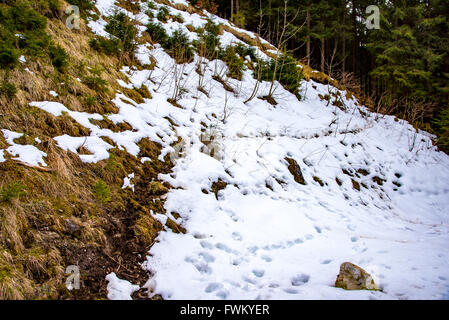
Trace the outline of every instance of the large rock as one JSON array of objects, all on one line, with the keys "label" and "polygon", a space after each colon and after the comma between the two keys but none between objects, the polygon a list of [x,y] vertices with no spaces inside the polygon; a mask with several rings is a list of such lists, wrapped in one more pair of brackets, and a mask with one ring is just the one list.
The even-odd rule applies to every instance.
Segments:
[{"label": "large rock", "polygon": [[360,267],[356,265],[349,262],[343,262],[340,267],[340,272],[337,277],[335,284],[335,288],[336,287],[342,288],[348,290],[379,290],[379,287],[375,283],[373,279],[370,274]]}]

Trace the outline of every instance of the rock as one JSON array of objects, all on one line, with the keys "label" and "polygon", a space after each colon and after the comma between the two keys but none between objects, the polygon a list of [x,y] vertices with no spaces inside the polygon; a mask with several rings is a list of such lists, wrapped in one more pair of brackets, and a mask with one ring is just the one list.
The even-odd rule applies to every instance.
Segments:
[{"label": "rock", "polygon": [[305,185],[306,185],[305,179],[304,178],[300,167],[296,161],[294,159],[286,157],[285,159],[288,163],[288,169],[293,176],[295,181],[300,184]]},{"label": "rock", "polygon": [[379,287],[375,283],[373,279],[370,274],[360,267],[356,265],[349,262],[343,262],[340,267],[340,272],[337,277],[335,284],[335,287],[342,288],[348,290],[379,290]]},{"label": "rock", "polygon": [[70,219],[66,219],[64,222],[64,226],[65,232],[71,235],[75,236],[79,236],[80,234],[80,226],[76,223]]}]

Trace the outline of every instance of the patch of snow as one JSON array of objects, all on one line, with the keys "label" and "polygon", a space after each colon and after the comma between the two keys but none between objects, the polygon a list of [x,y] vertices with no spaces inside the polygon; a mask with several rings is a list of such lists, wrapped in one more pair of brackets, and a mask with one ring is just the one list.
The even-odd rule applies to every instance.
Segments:
[{"label": "patch of snow", "polygon": [[[67,151],[68,150],[75,153],[79,155],[79,156],[83,162],[91,163],[95,163],[99,161],[104,160],[109,158],[109,154],[108,150],[114,147],[107,143],[99,137],[95,136],[79,137],[74,137],[64,134],[63,136],[59,136],[54,138],[56,140],[59,147]],[[79,154],[77,149],[83,147],[93,154]]]},{"label": "patch of snow", "polygon": [[114,272],[113,272],[109,274],[105,278],[108,282],[107,289],[108,293],[107,295],[108,299],[113,300],[132,300],[131,294],[136,291],[141,287],[134,285],[128,281],[118,278]]},{"label": "patch of snow", "polygon": [[58,95],[59,94],[54,91],[52,90],[48,93],[54,97],[57,97]]},{"label": "patch of snow", "polygon": [[127,187],[131,188],[134,193],[135,189],[135,185],[131,183],[131,179],[135,178],[134,177],[134,173],[130,173],[126,178],[125,176],[123,184],[122,189],[129,188]]},{"label": "patch of snow", "polygon": [[54,116],[58,116],[62,115],[63,112],[68,112],[69,110],[63,104],[56,102],[45,101],[41,102],[32,102],[28,105],[33,106],[39,108],[48,112],[54,115]]},{"label": "patch of snow", "polygon": [[22,137],[24,133],[19,133],[11,131],[6,129],[2,129],[3,134],[6,140],[11,146],[5,150],[13,156],[14,156],[13,160],[15,160],[34,166],[47,166],[43,158],[48,155],[34,146],[30,145],[24,145],[16,144],[13,140]]}]

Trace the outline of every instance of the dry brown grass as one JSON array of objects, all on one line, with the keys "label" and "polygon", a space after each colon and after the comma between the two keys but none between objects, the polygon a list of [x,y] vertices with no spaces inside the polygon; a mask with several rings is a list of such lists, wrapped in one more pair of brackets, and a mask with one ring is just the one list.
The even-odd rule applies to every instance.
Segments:
[{"label": "dry brown grass", "polygon": [[[64,270],[67,265],[79,263],[83,265],[85,274],[94,275],[100,284],[89,283],[77,297],[105,297],[104,273],[108,270],[119,272],[120,265],[137,265],[137,255],[128,249],[128,244],[133,242],[133,233],[141,246],[139,250],[143,257],[159,231],[164,227],[150,215],[148,207],[163,213],[163,202],[159,200],[160,195],[150,195],[149,180],[157,179],[158,173],[169,170],[170,164],[157,160],[161,147],[149,141],[141,141],[142,155],[151,157],[154,161],[143,164],[136,158],[118,149],[111,150],[113,157],[95,164],[84,164],[77,155],[58,148],[53,138],[60,135],[85,136],[90,134],[88,129],[78,124],[67,114],[56,117],[42,110],[28,105],[32,101],[50,100],[62,103],[71,110],[102,113],[119,111],[110,101],[121,88],[115,79],[127,79],[117,68],[118,60],[114,57],[105,56],[91,49],[88,43],[91,36],[82,20],[80,30],[69,30],[61,20],[51,19],[48,23],[47,31],[55,42],[63,47],[69,55],[69,65],[65,73],[60,73],[45,59],[30,61],[8,73],[0,70],[0,77],[16,85],[18,92],[12,100],[0,96],[0,128],[26,133],[25,137],[16,140],[17,143],[32,144],[48,154],[45,160],[51,170],[45,171],[22,165],[5,152],[7,161],[0,163],[0,188],[5,188],[16,181],[24,186],[24,195],[18,195],[8,202],[0,202],[0,299],[38,299],[72,297],[64,285]],[[103,69],[101,76],[106,82],[106,90],[99,92],[76,80],[82,79],[91,74],[89,67]],[[121,188],[123,177],[131,172],[141,176],[147,176],[148,182],[141,182],[135,194]],[[92,188],[99,179],[104,180],[110,189],[110,200],[106,205],[95,198]],[[139,102],[152,97],[147,87],[136,90],[125,90],[127,95]],[[103,123],[114,131],[133,130],[128,124]],[[144,203],[147,209],[138,211],[128,204],[134,196],[136,203]],[[121,256],[129,254],[125,262],[118,262],[108,256]],[[5,149],[8,145],[0,133],[0,148]],[[92,105],[85,102],[88,96],[94,97],[96,102]],[[54,97],[49,94],[50,89],[56,91],[60,96]],[[33,140],[38,136],[43,142],[38,144]],[[122,277],[127,278],[131,274],[127,271]],[[143,271],[138,281],[146,277]],[[31,72],[24,71],[22,67],[27,67]],[[115,237],[122,233],[126,236]],[[89,255],[84,254],[88,249]]]}]

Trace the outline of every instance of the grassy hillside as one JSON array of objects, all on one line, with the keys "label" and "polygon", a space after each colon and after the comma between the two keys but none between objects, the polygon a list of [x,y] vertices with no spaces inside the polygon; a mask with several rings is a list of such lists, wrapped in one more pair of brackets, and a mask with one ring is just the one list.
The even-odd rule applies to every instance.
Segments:
[{"label": "grassy hillside", "polygon": [[[164,226],[150,215],[150,210],[164,212],[162,197],[169,185],[158,182],[157,174],[170,172],[171,162],[158,160],[160,146],[146,138],[139,141],[140,157],[147,157],[153,160],[144,163],[119,148],[110,149],[110,158],[94,164],[83,163],[77,155],[58,148],[52,138],[65,133],[74,137],[87,135],[90,131],[65,114],[59,118],[27,104],[31,101],[51,100],[57,101],[76,111],[105,114],[117,112],[117,108],[110,101],[119,87],[115,79],[124,78],[118,70],[119,58],[99,53],[88,45],[93,36],[81,19],[79,30],[70,30],[65,26],[64,1],[46,1],[20,1],[0,3],[1,20],[2,46],[2,61],[12,61],[0,70],[2,89],[0,96],[0,128],[25,133],[13,142],[22,145],[32,145],[45,152],[47,167],[25,165],[5,152],[6,161],[0,163],[1,179],[0,186],[0,299],[91,298],[105,298],[105,275],[112,271],[124,278],[142,284],[148,279],[146,273],[136,267]],[[82,290],[70,292],[65,287],[65,265],[80,265]],[[118,131],[132,127],[125,122],[115,124],[106,118],[97,122],[100,127]],[[123,177],[134,171],[135,193],[122,188]],[[125,90],[119,89],[137,101],[149,96],[148,90]],[[31,40],[22,45],[13,39],[15,33],[25,34]],[[62,62],[56,63],[51,48],[59,48]],[[0,149],[6,149],[9,145],[0,134]],[[26,63],[18,62],[21,55],[26,56]],[[51,96],[50,91],[58,91],[58,97]],[[81,154],[90,152],[80,147]],[[14,88],[4,92],[3,88]]]}]

